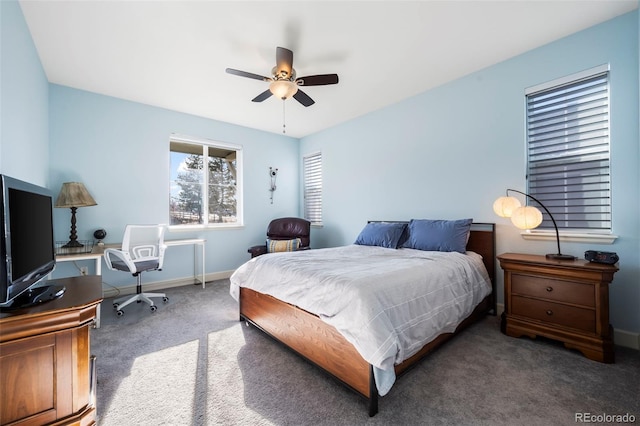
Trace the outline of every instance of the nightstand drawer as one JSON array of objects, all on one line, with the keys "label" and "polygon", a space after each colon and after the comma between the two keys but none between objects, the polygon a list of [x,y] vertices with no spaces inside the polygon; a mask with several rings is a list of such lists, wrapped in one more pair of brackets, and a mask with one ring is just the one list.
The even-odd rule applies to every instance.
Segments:
[{"label": "nightstand drawer", "polygon": [[595,310],[564,305],[562,304],[527,298],[513,295],[511,301],[511,314],[525,317],[589,332],[595,332],[596,324],[596,315]]},{"label": "nightstand drawer", "polygon": [[516,294],[547,299],[573,304],[591,307],[595,307],[595,295],[594,286],[592,285],[575,282],[559,280],[545,277],[516,274],[512,274],[511,293]]}]

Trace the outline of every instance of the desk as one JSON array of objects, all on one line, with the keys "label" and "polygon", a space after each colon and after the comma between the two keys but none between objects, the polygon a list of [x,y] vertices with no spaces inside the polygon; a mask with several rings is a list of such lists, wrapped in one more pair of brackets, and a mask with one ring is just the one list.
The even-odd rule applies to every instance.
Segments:
[{"label": "desk", "polygon": [[93,252],[88,253],[68,254],[60,255],[56,255],[56,262],[66,262],[86,260],[94,260],[95,264],[95,275],[101,275],[101,259],[103,255],[102,251],[103,250],[95,246],[92,251]]},{"label": "desk", "polygon": [[[181,240],[164,240],[165,245],[168,247],[174,246],[189,245],[194,245],[194,279],[197,280],[199,279],[203,289],[205,288],[205,279],[206,275],[205,268],[205,247],[206,239],[183,239]],[[198,247],[200,247],[200,260],[201,265],[198,265],[198,257],[197,255]]]},{"label": "desk", "polygon": [[[206,270],[205,265],[205,239],[184,239],[180,240],[164,240],[166,247],[186,245],[194,245],[194,280],[199,281],[204,289],[205,285]],[[109,244],[102,246],[94,246],[92,252],[88,253],[69,254],[61,255],[56,255],[56,262],[64,262],[88,260],[94,260],[96,275],[101,277],[101,260],[103,256],[104,248],[120,248],[122,244]],[[100,328],[100,305],[98,305],[96,323],[96,328]],[[197,249],[200,246],[200,262],[198,262]]]},{"label": "desk", "polygon": [[[101,276],[101,269],[102,249],[99,249],[95,246],[92,251],[93,252],[88,253],[68,254],[60,255],[56,255],[56,262],[64,262],[88,260],[93,260],[95,263],[95,276]],[[100,329],[101,308],[101,304],[97,304],[96,315],[95,327]],[[48,279],[51,279],[51,274],[49,274]],[[100,278],[100,284],[102,281]]]},{"label": "desk", "polygon": [[[206,239],[194,239],[166,240],[164,242],[167,247],[186,245],[194,245],[194,271],[193,275],[195,280],[200,282],[203,288],[205,288],[206,269],[205,266],[205,247]],[[96,275],[101,275],[101,260],[103,256],[104,248],[120,248],[122,244],[108,244],[101,247],[95,245],[91,253],[86,253],[56,255],[56,262],[72,262],[84,260],[94,260]],[[198,247],[200,247],[200,256],[197,255]]]}]

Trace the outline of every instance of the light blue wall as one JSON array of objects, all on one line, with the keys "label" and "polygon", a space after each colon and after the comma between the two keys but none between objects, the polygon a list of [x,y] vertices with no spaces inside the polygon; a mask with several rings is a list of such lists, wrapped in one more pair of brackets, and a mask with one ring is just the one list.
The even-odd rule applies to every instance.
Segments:
[{"label": "light blue wall", "polygon": [[[237,144],[243,146],[244,166],[244,195],[245,227],[237,229],[194,232],[169,232],[165,238],[177,239],[198,237],[207,239],[207,273],[233,270],[249,258],[247,247],[264,242],[267,222],[276,217],[298,214],[299,172],[297,139],[251,129],[52,84],[50,94],[51,182],[57,189],[66,181],[82,181],[99,205],[78,209],[78,239],[92,239],[94,229],[105,228],[108,234],[106,242],[120,242],[126,223],[168,223],[169,189],[169,136],[173,133]],[[147,279],[156,281],[188,276],[193,269],[193,249],[189,247],[169,248],[163,271]],[[70,213],[67,208],[54,211],[54,225],[58,238],[63,239],[69,235]],[[112,285],[131,284],[131,276],[103,270],[104,281]],[[269,200],[269,166],[280,168],[273,205]],[[60,265],[57,273],[66,274],[65,265]]]},{"label": "light blue wall", "polygon": [[[508,221],[494,216],[492,202],[508,188],[525,189],[525,121],[524,92],[525,88],[606,63],[611,65],[611,124],[613,231],[620,237],[614,245],[575,244],[563,243],[563,252],[581,257],[586,249],[616,251],[621,257],[620,268],[611,287],[611,321],[615,328],[640,333],[640,202],[638,97],[639,89],[638,50],[638,15],[636,11],[470,75],[407,100],[314,135],[302,139],[300,155],[319,150],[323,153],[323,229],[315,229],[314,246],[333,246],[351,243],[368,219],[406,220],[412,218],[455,218],[471,217],[476,221],[497,223],[497,252],[555,253],[554,242],[526,242]],[[499,299],[502,300],[502,274],[499,270]]]},{"label": "light blue wall", "polygon": [[0,49],[1,53],[0,72],[0,173],[43,186],[48,186],[49,168],[48,124],[48,83],[18,2],[11,0],[0,2]]}]

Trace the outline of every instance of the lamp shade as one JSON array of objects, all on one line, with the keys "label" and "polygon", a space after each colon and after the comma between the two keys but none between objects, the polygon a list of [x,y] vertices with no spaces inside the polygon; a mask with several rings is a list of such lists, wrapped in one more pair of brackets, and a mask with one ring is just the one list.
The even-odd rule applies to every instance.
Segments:
[{"label": "lamp shade", "polygon": [[497,198],[493,205],[493,209],[496,214],[501,217],[512,217],[513,211],[522,206],[517,198],[509,196],[505,196]]},{"label": "lamp shade", "polygon": [[536,207],[528,206],[516,208],[512,213],[511,218],[512,223],[518,228],[527,230],[535,228],[541,224],[543,219],[542,213]]},{"label": "lamp shade", "polygon": [[97,205],[96,201],[93,198],[82,183],[76,182],[67,182],[63,184],[55,203],[55,207],[60,208],[82,207],[93,206]]},{"label": "lamp shade", "polygon": [[291,97],[298,91],[298,87],[296,83],[288,80],[277,80],[270,83],[269,89],[273,95],[281,99],[287,99]]}]

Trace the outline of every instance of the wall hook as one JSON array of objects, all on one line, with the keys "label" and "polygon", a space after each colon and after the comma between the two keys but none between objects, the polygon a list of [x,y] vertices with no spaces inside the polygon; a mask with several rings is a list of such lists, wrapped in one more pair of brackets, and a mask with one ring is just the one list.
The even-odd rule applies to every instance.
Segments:
[{"label": "wall hook", "polygon": [[270,190],[269,188],[270,194],[270,199],[272,205],[273,203],[273,194],[276,189],[276,179],[278,171],[278,168],[269,167],[270,185]]}]

